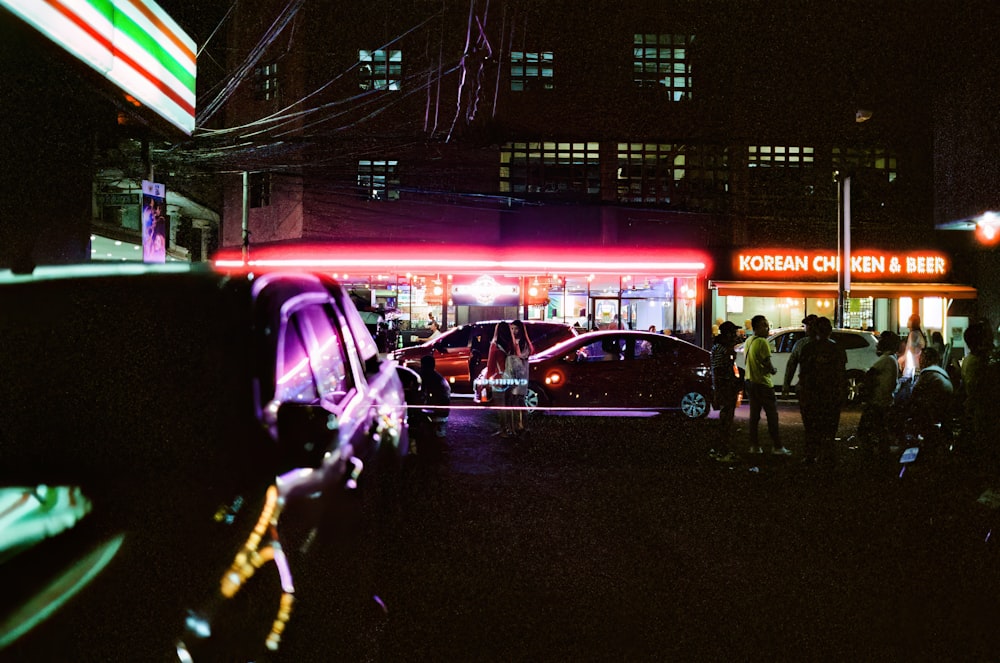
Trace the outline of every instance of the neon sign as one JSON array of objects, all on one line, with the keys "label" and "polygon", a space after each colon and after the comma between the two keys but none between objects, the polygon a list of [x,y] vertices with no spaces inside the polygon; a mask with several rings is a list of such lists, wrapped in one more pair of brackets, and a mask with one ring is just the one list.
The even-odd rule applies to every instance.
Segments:
[{"label": "neon sign", "polygon": [[[902,253],[867,251],[851,252],[850,269],[852,277],[876,279],[887,278],[922,280],[935,280],[945,277],[950,269],[950,261],[945,255],[931,251],[922,251],[911,253]],[[834,253],[769,250],[736,253],[734,259],[735,272],[745,276],[766,277],[786,276],[805,277],[820,277],[837,275],[840,264],[839,257]]]},{"label": "neon sign", "polygon": [[483,275],[468,283],[454,283],[451,289],[452,302],[457,305],[504,306],[515,306],[519,305],[520,285],[514,280],[507,280],[487,275]]}]

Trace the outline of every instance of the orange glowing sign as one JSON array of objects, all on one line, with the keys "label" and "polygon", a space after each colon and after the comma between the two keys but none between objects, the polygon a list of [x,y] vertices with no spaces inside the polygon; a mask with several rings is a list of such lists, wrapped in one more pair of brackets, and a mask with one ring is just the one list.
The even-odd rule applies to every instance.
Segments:
[{"label": "orange glowing sign", "polygon": [[[864,280],[900,279],[918,281],[938,280],[944,278],[950,270],[950,260],[943,254],[932,251],[921,251],[909,253],[866,251],[853,251],[850,258],[850,270],[852,277]],[[739,251],[734,257],[734,270],[741,276],[764,279],[779,277],[830,277],[838,275],[840,260],[835,253],[786,250]]]}]

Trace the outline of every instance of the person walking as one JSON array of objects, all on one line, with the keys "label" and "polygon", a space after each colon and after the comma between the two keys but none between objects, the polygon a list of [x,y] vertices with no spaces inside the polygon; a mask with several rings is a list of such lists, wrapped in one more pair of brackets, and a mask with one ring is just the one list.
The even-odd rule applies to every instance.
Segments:
[{"label": "person walking", "polygon": [[836,460],[834,442],[839,424],[841,408],[848,399],[848,382],[846,374],[847,353],[831,339],[832,324],[827,317],[819,317],[815,324],[816,338],[803,349],[801,361],[801,372],[799,384],[799,399],[805,431],[805,463],[810,464],[819,459],[831,464]]},{"label": "person walking", "polygon": [[731,449],[733,424],[736,405],[740,388],[740,382],[735,369],[735,347],[738,341],[738,327],[728,320],[719,325],[719,332],[711,349],[711,364],[715,403],[719,413],[719,433],[712,456],[715,460],[725,463],[734,463],[738,458]]},{"label": "person walking", "polygon": [[802,321],[804,328],[804,336],[796,341],[792,348],[786,367],[783,383],[782,394],[783,398],[788,398],[790,394],[792,381],[800,362],[802,350],[806,344],[815,338],[815,323],[819,318],[814,314],[809,314]]},{"label": "person walking", "polygon": [[746,377],[750,411],[749,416],[750,454],[763,454],[758,437],[758,428],[762,409],[766,415],[768,432],[772,443],[772,455],[791,455],[791,451],[783,446],[780,439],[777,404],[772,378],[777,372],[771,361],[771,352],[767,339],[770,329],[770,323],[764,315],[756,315],[751,320],[753,335],[745,344],[746,358]]}]

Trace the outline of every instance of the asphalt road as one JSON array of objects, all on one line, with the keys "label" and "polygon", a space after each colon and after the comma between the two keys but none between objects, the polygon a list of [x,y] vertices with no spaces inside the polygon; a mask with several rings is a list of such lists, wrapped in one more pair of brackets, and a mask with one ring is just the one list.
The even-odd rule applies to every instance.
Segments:
[{"label": "asphalt road", "polygon": [[[400,507],[383,514],[386,530],[370,538],[364,579],[346,583],[377,594],[389,608],[386,619],[358,620],[355,611],[336,609],[334,585],[344,586],[334,553],[321,553],[320,571],[300,603],[299,626],[290,639],[291,659],[391,661],[766,661],[1000,660],[1000,568],[996,542],[984,542],[990,512],[975,502],[986,480],[965,463],[951,458],[910,468],[901,479],[896,462],[878,463],[846,443],[857,424],[857,411],[843,415],[839,463],[833,469],[802,465],[802,429],[794,404],[781,405],[782,433],[794,457],[754,456],[728,467],[706,458],[717,422],[603,417],[536,417],[526,438],[508,441],[493,436],[494,414],[477,410],[454,410],[443,457],[412,467]],[[745,450],[747,406],[739,409],[738,449]]]}]

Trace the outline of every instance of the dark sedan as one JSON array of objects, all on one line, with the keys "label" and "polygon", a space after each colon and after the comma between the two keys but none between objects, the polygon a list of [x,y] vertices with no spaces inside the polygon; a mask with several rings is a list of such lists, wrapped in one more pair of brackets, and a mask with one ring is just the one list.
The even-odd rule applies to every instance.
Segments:
[{"label": "dark sedan", "polygon": [[378,360],[375,345],[341,285],[310,274],[225,275],[193,267],[95,266],[38,269],[33,275],[0,274],[0,403],[0,584],[5,590],[0,612],[0,658],[7,660],[258,660],[278,648],[294,618],[300,567],[310,546],[352,515],[356,493],[398,466],[408,440],[403,388],[392,364]]},{"label": "dark sedan", "polygon": [[655,333],[619,330],[588,332],[536,354],[529,359],[529,381],[526,405],[530,410],[550,408],[555,412],[580,408],[618,410],[637,413],[675,411],[690,419],[706,417],[710,411],[712,389],[709,352],[685,341]]}]

